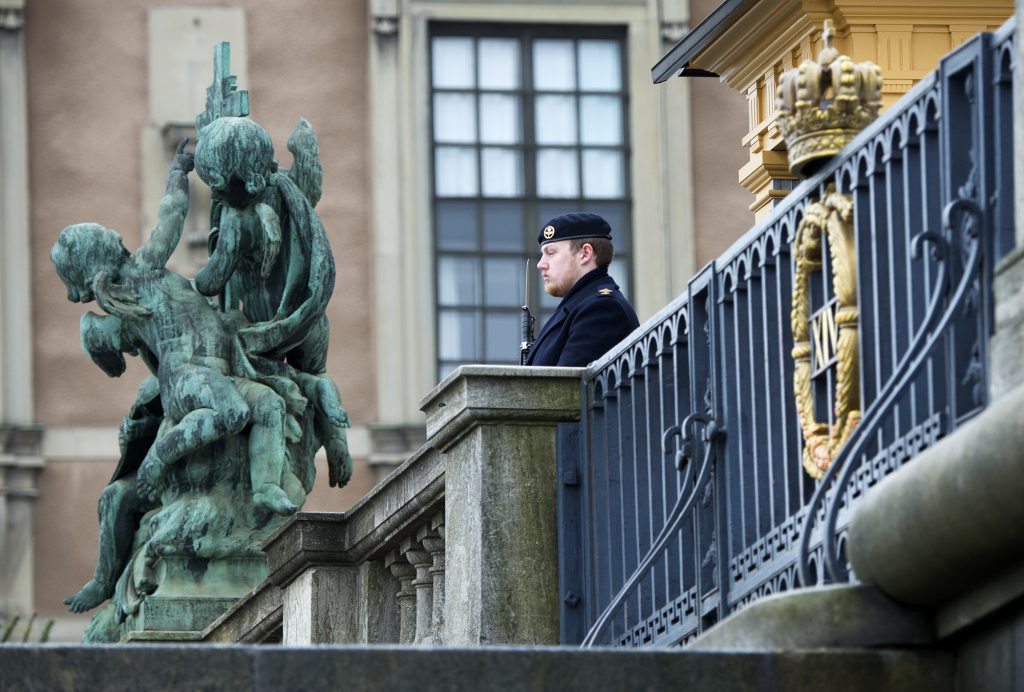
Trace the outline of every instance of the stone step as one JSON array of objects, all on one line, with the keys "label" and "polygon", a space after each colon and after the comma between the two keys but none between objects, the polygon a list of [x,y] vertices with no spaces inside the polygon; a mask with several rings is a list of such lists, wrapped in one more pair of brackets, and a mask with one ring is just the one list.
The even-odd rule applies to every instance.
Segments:
[{"label": "stone step", "polygon": [[0,691],[127,690],[274,690],[297,689],[396,690],[543,690],[600,692],[606,690],[667,690],[693,692],[771,692],[810,690],[892,692],[953,692],[954,658],[949,653],[927,650],[873,650],[857,649],[756,652],[591,649],[506,647],[446,648],[321,646],[313,647],[173,645],[0,645]]}]

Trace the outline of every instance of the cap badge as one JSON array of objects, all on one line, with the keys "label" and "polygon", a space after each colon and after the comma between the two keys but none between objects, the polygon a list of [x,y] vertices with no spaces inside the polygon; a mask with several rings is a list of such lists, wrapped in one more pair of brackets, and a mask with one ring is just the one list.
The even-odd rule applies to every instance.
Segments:
[{"label": "cap badge", "polygon": [[613,289],[605,288],[603,288],[599,290],[600,295],[605,295],[605,296],[609,295],[613,293]]},{"label": "cap badge", "polygon": [[543,235],[545,239],[550,239],[554,236],[555,232],[555,228],[549,224],[543,231]]}]

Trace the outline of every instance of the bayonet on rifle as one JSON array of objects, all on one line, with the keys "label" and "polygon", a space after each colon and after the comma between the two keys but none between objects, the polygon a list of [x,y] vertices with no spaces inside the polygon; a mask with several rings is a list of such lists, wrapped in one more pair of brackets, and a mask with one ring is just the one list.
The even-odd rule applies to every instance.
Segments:
[{"label": "bayonet on rifle", "polygon": [[533,344],[534,340],[534,331],[535,319],[529,308],[529,286],[530,282],[529,275],[530,259],[527,259],[525,269],[525,289],[524,302],[522,306],[521,323],[521,332],[520,355],[521,365],[525,365],[529,351]]}]

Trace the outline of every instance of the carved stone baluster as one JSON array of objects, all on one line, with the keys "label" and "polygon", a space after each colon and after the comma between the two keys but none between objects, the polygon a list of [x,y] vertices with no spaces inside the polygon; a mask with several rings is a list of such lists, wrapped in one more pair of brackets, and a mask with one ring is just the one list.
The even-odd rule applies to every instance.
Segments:
[{"label": "carved stone baluster", "polygon": [[433,591],[431,641],[434,645],[442,645],[444,638],[444,618],[445,596],[444,582],[445,560],[445,552],[443,512],[434,517],[429,527],[422,527],[417,536],[425,549],[430,553],[432,560],[430,572],[433,582]]},{"label": "carved stone baluster", "polygon": [[430,572],[432,561],[431,555],[420,542],[411,537],[403,540],[400,551],[409,563],[415,568],[416,578],[412,583],[415,588],[416,608],[415,644],[431,644],[433,596],[433,579]]},{"label": "carved stone baluster", "polygon": [[397,597],[399,606],[400,628],[399,644],[410,644],[414,642],[416,631],[416,594],[413,584],[416,574],[416,570],[397,550],[393,550],[385,557],[385,565],[399,581],[400,587]]}]

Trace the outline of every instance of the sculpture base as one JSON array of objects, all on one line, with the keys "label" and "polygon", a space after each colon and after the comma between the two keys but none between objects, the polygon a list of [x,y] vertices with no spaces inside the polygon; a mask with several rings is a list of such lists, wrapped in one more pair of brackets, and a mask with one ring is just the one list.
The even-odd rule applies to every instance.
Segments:
[{"label": "sculpture base", "polygon": [[265,579],[267,574],[266,559],[261,557],[243,557],[211,559],[182,556],[163,556],[154,563],[153,570],[158,586],[154,592],[144,597],[135,613],[128,615],[120,641],[194,641],[199,639],[204,629]]}]

